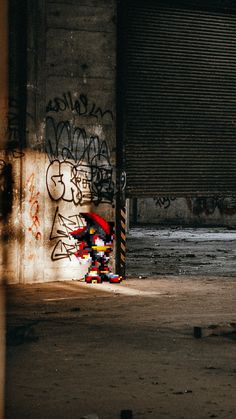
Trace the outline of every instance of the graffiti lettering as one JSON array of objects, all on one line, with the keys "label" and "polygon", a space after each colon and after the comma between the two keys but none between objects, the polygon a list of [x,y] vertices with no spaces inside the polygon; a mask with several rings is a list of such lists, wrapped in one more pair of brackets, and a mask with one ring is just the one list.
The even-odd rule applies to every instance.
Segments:
[{"label": "graffiti lettering", "polygon": [[191,198],[187,198],[187,203],[190,210],[193,214],[198,215],[204,214],[208,216],[213,214],[217,209],[221,215],[232,215],[236,214],[236,197],[223,197],[217,196],[219,197],[203,197]]},{"label": "graffiti lettering", "polygon": [[52,261],[56,261],[62,259],[68,258],[71,260],[72,255],[76,252],[77,248],[76,245],[71,245],[66,243],[61,240],[59,240],[56,244],[52,252],[51,259]]},{"label": "graffiti lettering", "polygon": [[72,202],[76,205],[83,205],[93,201],[96,205],[102,202],[112,203],[114,195],[114,183],[112,179],[112,169],[108,147],[105,140],[101,140],[98,136],[88,135],[85,130],[74,126],[68,121],[60,121],[57,125],[52,117],[47,117],[47,131],[46,148],[50,162],[47,172],[46,179],[48,192],[51,199],[55,201],[63,200],[68,202]]},{"label": "graffiti lettering", "polygon": [[76,244],[74,244],[74,241],[69,233],[76,229],[80,226],[84,226],[84,220],[77,214],[66,217],[62,215],[59,211],[59,207],[57,207],[55,213],[51,230],[50,236],[50,240],[56,240],[51,256],[52,262],[61,259],[68,258],[71,260],[72,255],[76,252],[77,248]]},{"label": "graffiti lettering", "polygon": [[168,209],[170,207],[171,203],[172,202],[176,200],[176,198],[174,197],[159,197],[154,199],[156,206],[159,206],[161,208]]},{"label": "graffiti lettering", "polygon": [[71,92],[67,92],[62,94],[62,96],[55,97],[49,101],[46,108],[46,112],[57,112],[55,113],[66,111],[71,111],[79,116],[84,117],[93,117],[97,119],[102,119],[108,117],[113,121],[113,115],[112,111],[107,109],[103,110],[99,107],[93,102],[90,103],[86,95],[81,93],[78,98],[73,98]]},{"label": "graffiti lettering", "polygon": [[39,207],[38,198],[40,194],[40,192],[36,192],[35,183],[35,177],[34,173],[28,178],[27,182],[28,190],[30,194],[29,197],[28,202],[30,206],[29,213],[32,223],[28,229],[36,240],[39,240],[41,237],[41,233],[42,232],[38,231],[40,225],[39,216]]}]

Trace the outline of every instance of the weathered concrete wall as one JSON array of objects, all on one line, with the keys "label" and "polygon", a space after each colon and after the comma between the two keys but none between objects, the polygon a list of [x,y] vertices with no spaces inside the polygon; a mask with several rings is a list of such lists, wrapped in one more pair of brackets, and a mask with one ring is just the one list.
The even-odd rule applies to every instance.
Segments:
[{"label": "weathered concrete wall", "polygon": [[4,157],[4,151],[6,147],[7,118],[8,110],[8,5],[6,0],[1,1],[0,18],[0,48],[1,52],[0,69],[0,250],[0,327],[0,419],[4,419],[5,413],[5,342],[6,329],[5,316],[5,279],[6,262],[5,258],[6,252],[6,243],[4,235],[4,226],[6,219],[6,208],[3,202],[4,198],[4,189],[5,185],[4,178],[4,172],[6,168],[6,163]]},{"label": "weathered concrete wall", "polygon": [[115,21],[116,13],[115,0],[56,0],[38,0],[33,2],[29,0],[27,36],[27,58],[28,64],[24,138],[17,138],[21,146],[15,150],[14,170],[16,171],[14,178],[19,184],[19,188],[13,186],[19,195],[17,211],[19,215],[16,222],[21,226],[17,242],[11,241],[15,254],[15,272],[10,278],[10,282],[40,282],[83,277],[87,269],[87,265],[81,265],[74,255],[76,249],[75,242],[68,233],[84,223],[81,212],[95,211],[109,221],[115,221],[115,195],[116,139],[115,108],[116,26]]},{"label": "weathered concrete wall", "polygon": [[236,227],[236,197],[186,198],[164,197],[156,197],[158,198],[139,199],[137,200],[135,217],[135,208],[131,201],[130,206],[130,217],[131,223],[136,217],[137,222],[142,224],[163,224],[188,225],[197,225],[202,226],[207,225]]},{"label": "weathered concrete wall", "polygon": [[82,277],[87,270],[87,266],[79,265],[78,261],[72,254],[75,250],[75,243],[68,233],[83,223],[80,212],[93,211],[98,213],[109,221],[114,221],[115,165],[115,149],[116,145],[115,130],[115,58],[116,50],[115,1],[105,0],[85,0],[81,1],[47,1],[47,8],[46,91],[46,151],[45,180],[46,188],[44,242],[45,240],[45,279],[58,278],[58,274],[63,278]]}]

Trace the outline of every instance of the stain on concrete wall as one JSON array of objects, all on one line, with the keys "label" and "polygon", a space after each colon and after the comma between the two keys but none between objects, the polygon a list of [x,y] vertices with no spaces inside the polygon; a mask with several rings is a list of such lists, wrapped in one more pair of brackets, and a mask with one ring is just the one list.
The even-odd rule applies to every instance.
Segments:
[{"label": "stain on concrete wall", "polygon": [[[236,197],[232,196],[200,197],[188,198],[166,197],[167,196],[154,198],[140,199],[137,200],[136,218],[138,223],[151,224],[161,224],[190,225],[197,225],[202,226],[206,225],[223,226],[236,226]],[[131,223],[133,218],[132,209],[132,205],[130,205],[131,211]]]}]

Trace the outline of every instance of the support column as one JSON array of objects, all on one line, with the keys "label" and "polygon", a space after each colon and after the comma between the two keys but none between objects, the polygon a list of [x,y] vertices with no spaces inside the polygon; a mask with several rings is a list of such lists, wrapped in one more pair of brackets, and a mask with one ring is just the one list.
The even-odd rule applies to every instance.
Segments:
[{"label": "support column", "polygon": [[1,192],[0,190],[1,198],[0,218],[1,230],[1,248],[0,281],[0,419],[4,419],[4,394],[5,372],[5,289],[4,289],[6,278],[4,278],[5,265],[7,257],[7,251],[5,241],[5,233],[3,229],[6,220],[8,209],[9,209],[7,203],[3,198],[7,198],[6,193],[7,186],[9,181],[8,164],[5,158],[5,154],[7,138],[8,114],[8,0],[2,0],[0,10],[0,51],[1,55],[0,66],[0,180]]}]

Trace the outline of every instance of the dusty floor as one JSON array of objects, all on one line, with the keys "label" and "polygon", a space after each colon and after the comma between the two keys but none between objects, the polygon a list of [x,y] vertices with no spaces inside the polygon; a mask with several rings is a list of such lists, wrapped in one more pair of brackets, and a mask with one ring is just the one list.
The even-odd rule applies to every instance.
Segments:
[{"label": "dusty floor", "polygon": [[139,226],[134,228],[130,229],[127,242],[128,246],[127,270],[128,276],[143,276],[152,277],[156,275],[206,275],[231,276],[236,276],[236,230],[219,227],[203,228],[160,227],[154,226]]},{"label": "dusty floor", "polygon": [[[75,281],[20,287],[11,285],[8,289],[8,327],[6,409],[6,419],[76,419],[91,413],[97,413],[99,419],[119,419],[121,409],[133,409],[133,418],[152,419],[201,419],[205,418],[236,419],[235,387],[236,383],[236,339],[232,337],[213,336],[200,339],[193,338],[193,327],[197,325],[206,326],[213,323],[236,321],[236,277],[186,277],[168,277],[160,276],[156,279],[129,279],[118,285],[88,285]],[[33,331],[28,333],[29,325],[33,322]],[[12,328],[21,325],[21,329]],[[18,335],[13,334],[18,330]]]}]

